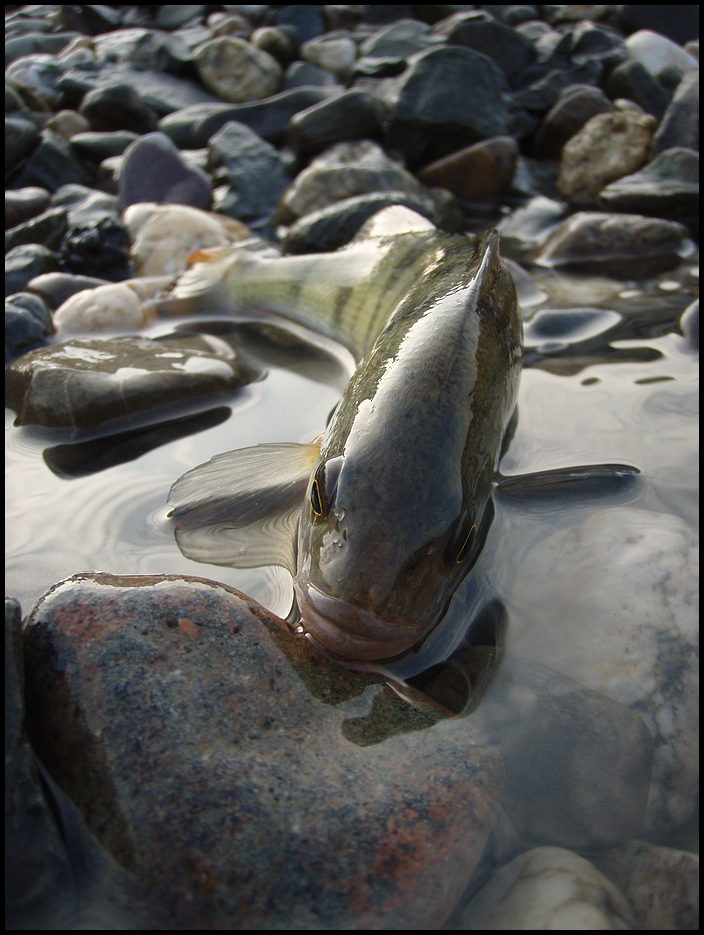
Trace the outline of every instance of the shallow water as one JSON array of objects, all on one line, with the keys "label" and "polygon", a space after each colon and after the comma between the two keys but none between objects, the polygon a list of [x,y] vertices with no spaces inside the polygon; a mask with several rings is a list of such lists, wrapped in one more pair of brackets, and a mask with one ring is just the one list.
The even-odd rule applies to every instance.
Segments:
[{"label": "shallow water", "polygon": [[[504,651],[509,658],[515,643],[529,640],[537,605],[527,606],[519,587],[519,569],[538,544],[604,510],[623,505],[676,516],[698,531],[698,359],[679,332],[678,320],[698,289],[698,271],[691,261],[676,272],[649,283],[625,283],[541,274],[546,301],[526,313],[526,364],[521,380],[516,431],[501,462],[502,475],[512,476],[572,466],[617,463],[630,465],[642,472],[631,483],[575,492],[558,489],[528,496],[495,495],[496,515],[479,561],[458,590],[443,621],[417,651],[390,666],[399,676],[412,677],[450,656],[483,606],[498,598],[508,611]],[[306,376],[268,355],[265,377],[218,402],[164,442],[137,456],[140,442],[126,440],[120,456],[133,458],[96,471],[95,467],[120,457],[102,450],[82,455],[65,435],[12,426],[14,415],[6,409],[6,593],[20,600],[24,614],[53,583],[83,570],[101,570],[116,574],[188,574],[215,579],[236,588],[285,616],[293,594],[288,574],[280,569],[232,569],[194,563],[181,555],[164,513],[169,486],[184,472],[226,450],[275,441],[306,442],[320,433],[353,368],[352,358],[342,349],[309,336],[326,354],[315,359]],[[147,334],[165,334],[172,326],[159,325]],[[693,850],[696,841],[690,834],[685,847]]]}]

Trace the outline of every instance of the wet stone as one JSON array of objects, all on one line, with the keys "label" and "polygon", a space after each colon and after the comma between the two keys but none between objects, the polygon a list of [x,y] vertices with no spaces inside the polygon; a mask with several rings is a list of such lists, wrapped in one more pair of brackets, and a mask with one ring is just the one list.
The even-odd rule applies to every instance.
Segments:
[{"label": "wet stone", "polygon": [[68,226],[66,208],[57,207],[49,210],[5,232],[5,253],[17,246],[24,244],[41,244],[53,250],[59,249]]},{"label": "wet stone", "polygon": [[5,257],[5,295],[21,292],[30,280],[43,273],[55,271],[59,269],[59,258],[57,254],[47,248],[37,244],[27,244],[12,249]]},{"label": "wet stone", "polygon": [[592,858],[594,864],[628,899],[632,908],[637,928],[649,930],[699,930],[699,855],[656,845],[645,841],[633,840],[622,846],[611,849]]},{"label": "wet stone", "polygon": [[294,115],[289,123],[286,135],[287,142],[293,151],[300,157],[308,156],[319,152],[338,142],[359,139],[372,139],[381,135],[382,129],[382,121],[379,103],[367,92],[353,88]]},{"label": "wet stone", "polygon": [[678,87],[654,138],[651,154],[653,157],[673,147],[684,147],[699,151],[699,73],[698,69],[685,75]]},{"label": "wet stone", "polygon": [[552,233],[535,261],[539,266],[561,268],[567,271],[586,272],[623,278],[645,278],[657,273],[676,268],[680,263],[679,251],[688,231],[681,223],[631,214],[615,214],[596,212],[579,212],[566,220]]},{"label": "wet stone", "polygon": [[624,895],[586,859],[568,850],[555,847],[539,847],[524,853],[499,870],[462,910],[453,914],[453,927],[474,930],[504,929],[509,930],[542,929],[570,930],[629,929],[633,927],[633,913]]},{"label": "wet stone", "polygon": [[273,57],[239,38],[227,36],[211,40],[198,47],[194,53],[194,62],[203,83],[223,100],[235,103],[241,103],[268,97],[278,92],[282,79],[282,69]]},{"label": "wet stone", "polygon": [[69,142],[74,135],[90,130],[90,122],[81,114],[72,110],[62,110],[49,119],[46,124],[46,128],[51,130]]},{"label": "wet stone", "polygon": [[98,278],[81,276],[64,272],[44,273],[27,283],[27,291],[37,295],[53,310],[57,308],[72,296],[78,292],[106,284],[106,280]]},{"label": "wet stone", "polygon": [[534,151],[537,158],[559,159],[565,143],[579,131],[589,119],[598,114],[613,111],[614,107],[601,90],[594,87],[577,85],[566,88],[554,106],[545,117],[534,141]]},{"label": "wet stone", "polygon": [[225,393],[251,381],[255,375],[251,370],[238,364],[234,353],[222,341],[191,336],[187,339],[155,341],[146,338],[128,337],[104,339],[76,338],[67,342],[29,352],[14,363],[6,372],[6,404],[17,413],[15,423],[84,430],[133,419],[138,414],[145,422],[167,404]]},{"label": "wet stone", "polygon": [[630,99],[641,107],[644,112],[651,114],[660,122],[670,102],[670,96],[657,79],[653,77],[641,63],[636,61],[627,61],[620,65],[612,71],[607,80],[605,86],[606,92],[612,100],[619,98]]},{"label": "wet stone", "polygon": [[589,204],[595,200],[603,188],[610,183],[639,170],[646,162],[655,130],[657,126],[655,119],[649,115],[638,115],[631,111],[599,114],[589,120],[576,135],[567,142],[562,151],[558,184],[561,194],[578,204]]},{"label": "wet stone", "polygon": [[72,183],[87,184],[89,180],[88,174],[79,161],[74,157],[69,144],[61,137],[48,130],[43,132],[40,143],[19,170],[19,174],[12,178],[12,187],[17,188],[36,186],[53,192],[63,185]]},{"label": "wet stone", "polygon": [[129,277],[129,241],[126,227],[119,218],[109,217],[103,217],[96,219],[90,219],[74,224],[62,243],[61,250],[62,262],[66,269],[77,274],[117,281]]},{"label": "wet stone", "polygon": [[282,87],[282,92],[302,87],[318,86],[323,87],[340,87],[340,83],[333,74],[320,67],[309,62],[295,61],[287,69]]},{"label": "wet stone", "polygon": [[419,180],[427,185],[446,189],[458,198],[474,203],[499,205],[508,191],[514,176],[519,152],[518,144],[510,137],[500,137],[478,143],[423,168],[418,174]]},{"label": "wet stone", "polygon": [[162,133],[150,133],[131,144],[125,151],[119,181],[120,211],[132,204],[143,202],[176,203],[206,209],[210,207],[212,200],[210,180],[206,173],[196,167],[189,166],[182,158],[171,140]]},{"label": "wet stone", "polygon": [[699,153],[689,149],[673,148],[663,152],[639,172],[622,178],[604,188],[600,194],[599,201],[604,208],[614,211],[635,212],[667,218],[694,218],[698,215],[699,197]]},{"label": "wet stone", "polygon": [[680,319],[680,327],[683,335],[692,349],[699,350],[699,299],[691,303],[682,315]]},{"label": "wet stone", "polygon": [[145,305],[167,286],[169,281],[164,276],[139,279],[129,279],[118,282],[88,287],[72,294],[59,306],[54,314],[54,325],[64,338],[70,335],[77,335],[119,331],[134,332],[144,327],[150,317],[149,309]]},{"label": "wet stone", "polygon": [[157,115],[142,99],[136,90],[129,84],[111,84],[99,87],[87,93],[80,106],[80,112],[87,117],[93,130],[106,132],[124,130],[140,134],[156,131]]},{"label": "wet stone", "polygon": [[5,195],[5,229],[14,227],[40,214],[48,207],[50,200],[50,194],[46,189],[34,187],[28,187],[20,190],[6,190]]},{"label": "wet stone", "polygon": [[408,687],[403,701],[379,676],[352,673],[327,661],[277,618],[231,589],[200,579],[169,576],[121,578],[91,573],[62,582],[42,598],[26,622],[24,636],[30,734],[53,776],[85,813],[93,831],[123,865],[131,868],[168,927],[374,927],[439,926],[444,922],[476,865],[492,821],[501,768],[494,752],[458,722],[444,719],[444,711]]},{"label": "wet stone", "polygon": [[139,138],[137,134],[126,130],[119,130],[110,132],[81,132],[73,135],[70,141],[72,149],[82,158],[92,162],[99,163],[105,159],[114,156],[122,155],[129,145]]},{"label": "wet stone", "polygon": [[40,136],[39,131],[33,123],[18,116],[5,118],[5,173],[10,172],[17,166],[33,151],[37,144]]},{"label": "wet stone", "polygon": [[26,292],[18,292],[5,299],[5,365],[14,357],[26,349],[37,345],[54,332],[54,328],[49,310],[39,296]]},{"label": "wet stone", "polygon": [[[521,597],[524,624],[513,646],[516,652],[548,665],[627,706],[640,715],[653,736],[655,748],[649,796],[644,825],[647,832],[672,830],[686,821],[694,809],[698,787],[698,535],[676,516],[625,508],[607,509],[533,547],[517,573],[515,586]],[[551,567],[550,579],[530,582],[538,567]],[[560,641],[553,638],[559,625]]]},{"label": "wet stone", "polygon": [[69,229],[88,222],[94,223],[103,218],[117,218],[118,212],[118,202],[116,197],[105,192],[82,185],[74,184],[68,184],[59,188],[51,197],[51,203],[53,207],[60,207],[65,206],[68,210]]}]

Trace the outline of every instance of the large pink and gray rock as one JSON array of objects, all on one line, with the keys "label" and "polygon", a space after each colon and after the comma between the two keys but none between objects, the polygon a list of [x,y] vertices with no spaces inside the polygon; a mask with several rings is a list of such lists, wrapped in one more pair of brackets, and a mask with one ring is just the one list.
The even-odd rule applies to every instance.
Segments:
[{"label": "large pink and gray rock", "polygon": [[383,675],[353,672],[328,661],[283,622],[229,588],[202,579],[171,576],[119,578],[91,572],[55,585],[38,603],[25,623],[24,638],[29,732],[35,747],[57,782],[81,808],[93,833],[122,865],[130,869],[168,927],[227,928],[381,928],[438,927],[444,922],[473,873],[495,813],[503,769],[494,749],[483,745],[467,723],[446,717],[446,710],[406,685],[398,694]]}]

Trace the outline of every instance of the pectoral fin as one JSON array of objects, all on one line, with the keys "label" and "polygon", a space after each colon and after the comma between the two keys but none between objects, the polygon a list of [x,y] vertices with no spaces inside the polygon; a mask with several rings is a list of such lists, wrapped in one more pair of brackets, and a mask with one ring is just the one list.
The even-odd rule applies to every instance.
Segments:
[{"label": "pectoral fin", "polygon": [[636,467],[620,464],[601,464],[599,465],[576,466],[508,477],[498,474],[496,491],[500,496],[517,497],[528,499],[570,495],[578,496],[593,495],[607,495],[628,490],[636,484],[640,472]]},{"label": "pectoral fin", "polygon": [[168,499],[171,509],[169,515],[174,525],[177,544],[186,557],[199,562],[241,568],[280,565],[295,574],[295,545],[297,521],[312,469],[319,451],[319,441],[309,444],[266,444],[224,453],[182,476],[171,488]]}]

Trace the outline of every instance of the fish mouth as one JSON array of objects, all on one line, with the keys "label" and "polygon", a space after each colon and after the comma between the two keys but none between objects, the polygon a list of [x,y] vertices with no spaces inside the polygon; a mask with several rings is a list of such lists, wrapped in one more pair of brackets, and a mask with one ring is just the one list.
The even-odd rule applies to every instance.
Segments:
[{"label": "fish mouth", "polygon": [[352,603],[325,593],[316,587],[306,576],[299,574],[293,581],[299,608],[308,634],[326,650],[342,659],[358,661],[376,661],[393,658],[411,648],[425,632],[426,628],[418,624],[413,625],[385,621]]}]

